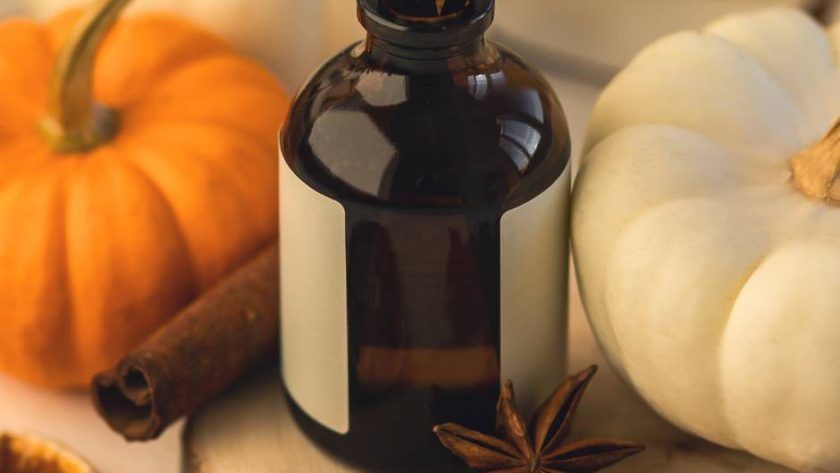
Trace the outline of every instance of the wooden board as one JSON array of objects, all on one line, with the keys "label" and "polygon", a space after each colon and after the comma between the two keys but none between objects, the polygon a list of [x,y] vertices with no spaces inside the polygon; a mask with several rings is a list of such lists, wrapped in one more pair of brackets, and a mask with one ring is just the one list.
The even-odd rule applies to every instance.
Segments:
[{"label": "wooden board", "polygon": [[[357,471],[341,465],[322,454],[297,428],[287,409],[278,375],[264,372],[210,406],[191,420],[185,434],[185,473],[348,473]],[[613,437],[643,442],[649,447],[646,452],[615,467],[610,471],[630,473],[722,473],[729,472],[752,473],[791,473],[787,469],[769,464],[745,454],[723,449],[678,431],[652,412],[610,369],[600,353],[585,320],[576,290],[573,286],[570,319],[571,347],[570,365],[574,370],[596,362],[601,368],[581,406],[572,434],[572,438],[595,437]]]}]

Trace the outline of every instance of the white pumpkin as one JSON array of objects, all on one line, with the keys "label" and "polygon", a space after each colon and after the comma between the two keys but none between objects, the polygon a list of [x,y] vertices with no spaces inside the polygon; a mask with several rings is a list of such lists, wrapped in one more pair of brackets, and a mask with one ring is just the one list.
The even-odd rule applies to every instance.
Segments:
[{"label": "white pumpkin", "polygon": [[[364,38],[364,32],[356,19],[356,2],[352,0],[133,0],[130,10],[134,12],[158,10],[170,11],[183,15],[228,39],[242,51],[271,68],[289,88],[294,88],[301,84],[321,62],[352,42]],[[82,5],[92,0],[14,0],[25,3],[32,14],[40,18],[48,18],[66,8]]]},{"label": "white pumpkin", "polygon": [[745,450],[804,472],[840,472],[840,206],[840,185],[835,185],[840,161],[840,129],[829,130],[840,114],[840,29],[829,34],[802,12],[776,8],[762,13],[725,18],[701,32],[682,32],[661,40],[646,49],[609,85],[597,103],[590,126],[587,149],[576,185],[573,219],[574,252],[584,301],[593,327],[611,363],[659,413],[685,429],[722,445]]}]

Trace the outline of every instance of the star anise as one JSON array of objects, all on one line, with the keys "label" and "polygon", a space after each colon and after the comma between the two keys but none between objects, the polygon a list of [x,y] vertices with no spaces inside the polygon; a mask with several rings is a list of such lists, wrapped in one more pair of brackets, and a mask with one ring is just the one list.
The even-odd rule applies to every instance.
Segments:
[{"label": "star anise", "polygon": [[644,446],[636,443],[602,439],[584,440],[563,444],[570,431],[575,412],[587,386],[598,369],[595,365],[580,373],[568,377],[537,411],[528,430],[521,414],[516,408],[513,384],[509,381],[504,385],[497,406],[497,438],[454,424],[446,424],[435,426],[434,431],[443,445],[454,454],[464,460],[470,468],[486,473],[589,473],[603,469],[644,450]]}]

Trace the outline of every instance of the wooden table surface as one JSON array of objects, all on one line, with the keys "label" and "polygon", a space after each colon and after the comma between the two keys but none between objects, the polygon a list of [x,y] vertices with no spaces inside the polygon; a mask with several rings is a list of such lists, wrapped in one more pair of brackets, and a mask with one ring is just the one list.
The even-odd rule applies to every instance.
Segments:
[{"label": "wooden table surface", "polygon": [[[593,338],[582,309],[575,285],[570,309],[570,370],[579,370],[595,362],[601,367],[581,405],[572,433],[571,438],[609,437],[637,441],[648,445],[645,452],[608,470],[618,473],[791,473],[787,469],[769,464],[746,454],[724,449],[678,431],[650,410],[608,367]],[[321,453],[297,428],[286,407],[279,378],[275,373],[266,373],[252,379],[213,404],[191,419],[185,435],[186,467],[183,473],[361,473],[340,464]]]}]

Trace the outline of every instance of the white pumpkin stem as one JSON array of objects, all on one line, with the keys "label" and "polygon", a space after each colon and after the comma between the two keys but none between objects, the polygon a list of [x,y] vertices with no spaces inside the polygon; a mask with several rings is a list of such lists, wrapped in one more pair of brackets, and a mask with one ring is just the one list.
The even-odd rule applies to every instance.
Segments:
[{"label": "white pumpkin stem", "polygon": [[791,161],[791,166],[793,174],[793,182],[799,190],[812,199],[823,201],[835,206],[840,206],[840,119],[838,119],[827,134],[812,146],[795,155]]},{"label": "white pumpkin stem", "polygon": [[95,58],[103,39],[131,0],[96,0],[84,13],[59,53],[51,75],[48,115],[41,123],[42,133],[56,153],[76,153],[88,151],[108,141],[116,135],[119,127],[117,111],[93,102],[93,77]]}]

